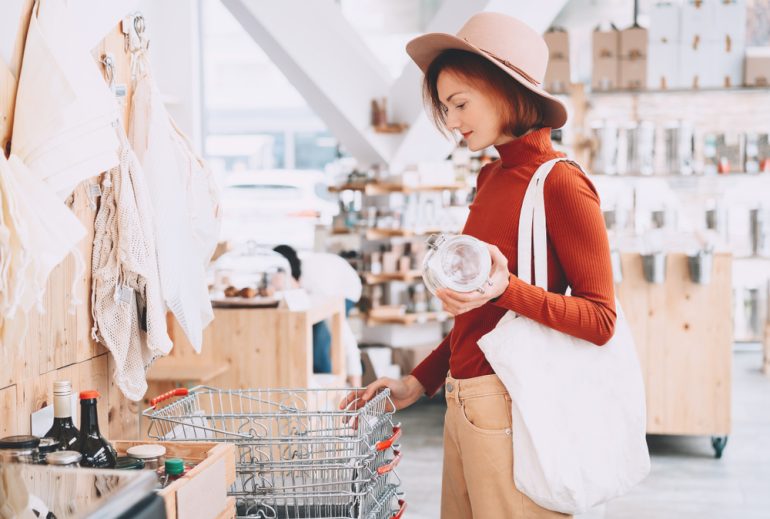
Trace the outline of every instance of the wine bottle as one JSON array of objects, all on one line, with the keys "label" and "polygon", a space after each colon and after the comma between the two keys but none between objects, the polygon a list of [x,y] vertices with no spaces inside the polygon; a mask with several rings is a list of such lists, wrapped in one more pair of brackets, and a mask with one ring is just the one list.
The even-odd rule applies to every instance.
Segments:
[{"label": "wine bottle", "polygon": [[116,463],[115,451],[109,443],[101,434],[99,429],[97,411],[97,400],[100,395],[96,390],[80,391],[81,414],[80,431],[76,448],[83,456],[80,464],[85,467],[114,468]]},{"label": "wine bottle", "polygon": [[72,450],[78,439],[79,433],[73,422],[71,408],[72,385],[70,381],[54,381],[54,418],[52,426],[44,436],[46,438],[51,438],[59,441],[59,450]]}]

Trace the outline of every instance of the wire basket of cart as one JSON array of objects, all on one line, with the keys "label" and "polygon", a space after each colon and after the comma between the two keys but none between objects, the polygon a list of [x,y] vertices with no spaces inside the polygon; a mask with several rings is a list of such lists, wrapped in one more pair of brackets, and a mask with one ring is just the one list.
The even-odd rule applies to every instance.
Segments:
[{"label": "wire basket of cart", "polygon": [[142,414],[150,420],[148,436],[162,441],[222,441],[236,444],[238,453],[236,482],[229,493],[237,497],[240,517],[275,518],[329,518],[360,519],[400,516],[406,504],[400,498],[399,482],[393,470],[401,458],[397,443],[402,429],[392,421],[393,406],[388,390],[381,391],[358,409],[355,400],[343,409],[338,408],[341,399],[352,391],[361,395],[365,389],[252,389],[230,390],[199,386],[189,390],[180,388],[155,398]]}]

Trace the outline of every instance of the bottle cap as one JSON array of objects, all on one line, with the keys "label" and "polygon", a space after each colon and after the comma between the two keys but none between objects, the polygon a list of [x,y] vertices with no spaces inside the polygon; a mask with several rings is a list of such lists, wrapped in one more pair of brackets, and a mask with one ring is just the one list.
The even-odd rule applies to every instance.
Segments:
[{"label": "bottle cap", "polygon": [[79,395],[80,400],[93,399],[100,397],[100,394],[95,390],[86,390],[80,392]]},{"label": "bottle cap", "polygon": [[54,395],[67,395],[72,393],[72,385],[71,381],[65,380],[61,381],[54,381]]},{"label": "bottle cap", "polygon": [[165,461],[165,470],[167,474],[172,475],[181,475],[184,471],[184,463],[182,459],[176,458],[170,458]]},{"label": "bottle cap", "polygon": [[50,465],[68,465],[80,462],[82,458],[82,454],[76,451],[66,450],[64,451],[59,451],[51,453],[46,456],[46,463]]},{"label": "bottle cap", "polygon": [[166,449],[164,446],[155,444],[143,444],[141,445],[137,445],[130,448],[126,451],[129,456],[140,459],[156,459],[166,455]]}]

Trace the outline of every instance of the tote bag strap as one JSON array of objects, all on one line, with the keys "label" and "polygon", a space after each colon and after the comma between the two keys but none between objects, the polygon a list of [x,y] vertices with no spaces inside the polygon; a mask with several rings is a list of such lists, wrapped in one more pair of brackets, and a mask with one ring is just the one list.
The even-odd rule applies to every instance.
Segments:
[{"label": "tote bag strap", "polygon": [[[536,171],[531,180],[525,193],[519,220],[518,255],[518,277],[526,282],[547,290],[548,286],[547,249],[547,231],[544,198],[544,182],[556,163],[564,161],[574,165],[583,172],[582,168],[577,163],[566,158],[556,158],[543,163]],[[535,278],[533,284],[531,277],[533,252],[532,254],[533,240],[534,244]]]}]

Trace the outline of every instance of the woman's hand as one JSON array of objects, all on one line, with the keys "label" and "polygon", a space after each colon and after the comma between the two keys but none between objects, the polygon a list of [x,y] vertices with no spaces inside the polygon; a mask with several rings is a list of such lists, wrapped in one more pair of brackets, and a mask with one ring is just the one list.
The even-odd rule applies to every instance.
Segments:
[{"label": "woman's hand", "polygon": [[508,287],[510,275],[508,268],[508,261],[504,254],[495,245],[487,244],[492,262],[490,277],[483,287],[483,293],[479,291],[467,292],[459,292],[449,289],[439,289],[436,294],[442,302],[445,311],[454,316],[462,314],[482,306],[492,299],[500,296]]},{"label": "woman's hand", "polygon": [[378,391],[384,388],[390,389],[390,398],[395,406],[395,410],[401,410],[411,405],[418,400],[426,390],[416,377],[408,375],[400,379],[394,379],[383,377],[378,379],[365,388],[363,393],[352,391],[340,403],[339,408],[353,410],[361,408],[376,395]]}]

